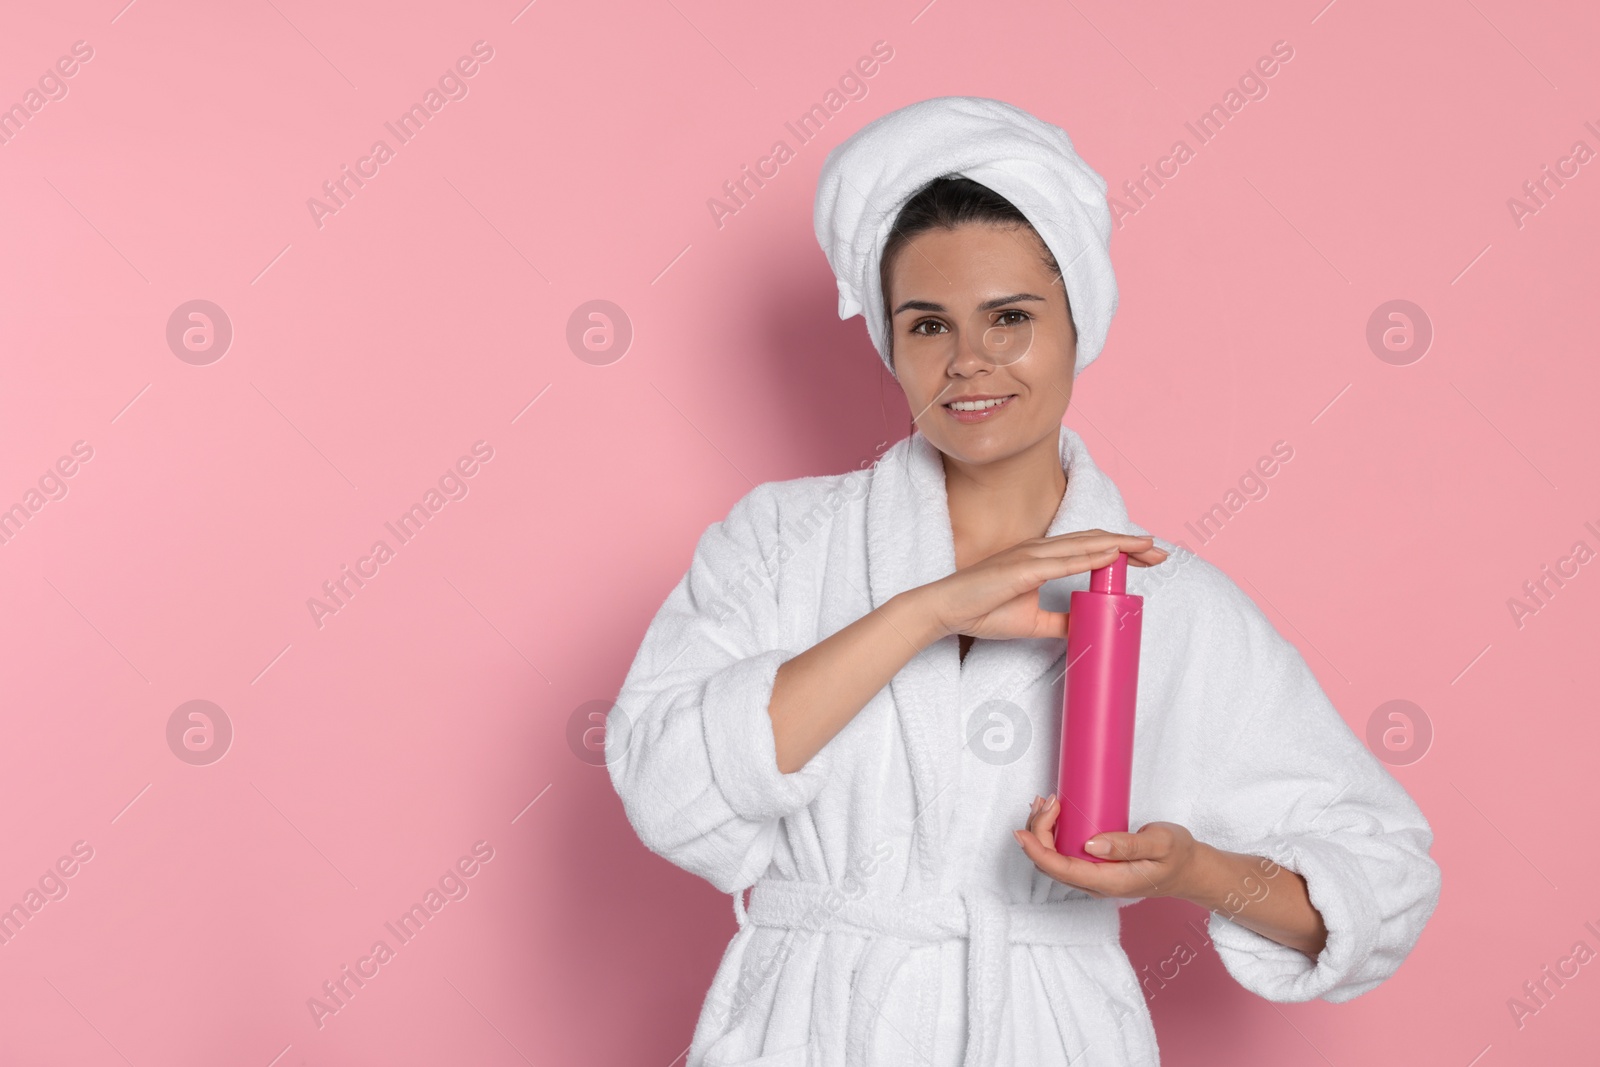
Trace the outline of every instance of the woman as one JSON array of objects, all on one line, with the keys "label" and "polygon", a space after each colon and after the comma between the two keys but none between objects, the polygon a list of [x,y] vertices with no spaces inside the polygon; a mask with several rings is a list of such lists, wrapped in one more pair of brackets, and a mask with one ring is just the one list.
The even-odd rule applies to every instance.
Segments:
[{"label": "woman", "polygon": [[[945,97],[921,102],[874,121],[830,154],[818,183],[817,233],[839,280],[842,317],[866,310],[872,340],[905,393],[916,429],[867,470],[758,485],[701,537],[689,569],[653,619],[607,723],[607,764],[630,821],[646,846],[733,895],[740,928],[726,949],[688,1049],[687,1067],[904,1064],[1157,1065],[1158,1048],[1143,994],[1118,939],[1121,907],[1143,897],[1178,896],[1211,909],[1208,931],[1229,973],[1246,988],[1275,1001],[1347,1000],[1383,982],[1408,954],[1439,898],[1430,827],[1410,797],[1348,729],[1295,649],[1219,569],[1131,522],[1118,491],[1063,420],[1076,374],[1099,353],[1116,301],[1103,180],[1080,161],[1062,130],[997,100]],[[1105,863],[1062,856],[1052,847],[1061,708],[1068,594],[1122,552],[1129,558],[1128,591],[1145,597],[1130,817],[1135,833],[1103,833]]]}]

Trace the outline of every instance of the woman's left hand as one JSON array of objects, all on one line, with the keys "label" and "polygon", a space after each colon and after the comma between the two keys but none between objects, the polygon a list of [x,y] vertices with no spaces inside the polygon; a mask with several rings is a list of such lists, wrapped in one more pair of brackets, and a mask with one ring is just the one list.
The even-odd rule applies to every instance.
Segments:
[{"label": "woman's left hand", "polygon": [[1080,889],[1098,898],[1186,897],[1196,862],[1204,848],[1184,826],[1169,822],[1146,823],[1138,832],[1104,832],[1094,835],[1091,842],[1105,841],[1109,847],[1104,857],[1110,862],[1095,862],[1059,853],[1054,846],[1054,830],[1059,810],[1059,799],[1053,796],[1046,801],[1036,798],[1024,831],[1013,831],[1022,848],[1038,869],[1055,880]]}]

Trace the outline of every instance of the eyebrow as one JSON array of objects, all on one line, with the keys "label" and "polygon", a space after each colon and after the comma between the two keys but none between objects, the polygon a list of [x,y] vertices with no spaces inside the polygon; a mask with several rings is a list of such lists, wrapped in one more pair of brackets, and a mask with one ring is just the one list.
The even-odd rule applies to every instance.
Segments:
[{"label": "eyebrow", "polygon": [[[988,300],[980,304],[978,310],[983,311],[992,310],[1007,304],[1029,300],[1044,302],[1044,297],[1029,293],[1020,293]],[[897,315],[906,310],[914,310],[936,312],[946,312],[946,308],[938,303],[921,300],[907,300],[894,310],[893,315]]]}]

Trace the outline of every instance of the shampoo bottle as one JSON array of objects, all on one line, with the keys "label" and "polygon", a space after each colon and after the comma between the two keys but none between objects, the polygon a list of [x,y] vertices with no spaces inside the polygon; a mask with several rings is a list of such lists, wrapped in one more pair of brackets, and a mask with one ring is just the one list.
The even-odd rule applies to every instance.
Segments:
[{"label": "shampoo bottle", "polygon": [[1107,861],[1083,851],[1085,842],[1099,832],[1128,830],[1138,664],[1140,647],[1143,597],[1125,593],[1127,554],[1119,553],[1112,564],[1092,570],[1088,590],[1074,590],[1070,596],[1066,658],[1067,662],[1058,787],[1059,808],[1054,840],[1058,853],[1097,862]]}]

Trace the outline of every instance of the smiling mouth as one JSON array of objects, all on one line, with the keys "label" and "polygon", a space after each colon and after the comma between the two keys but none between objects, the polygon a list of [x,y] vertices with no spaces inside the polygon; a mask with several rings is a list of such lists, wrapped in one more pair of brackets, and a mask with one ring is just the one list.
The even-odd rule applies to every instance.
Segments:
[{"label": "smiling mouth", "polygon": [[954,401],[946,403],[942,406],[951,412],[972,413],[979,413],[996,409],[1003,406],[1015,397],[1015,393],[1007,396],[975,401]]}]

